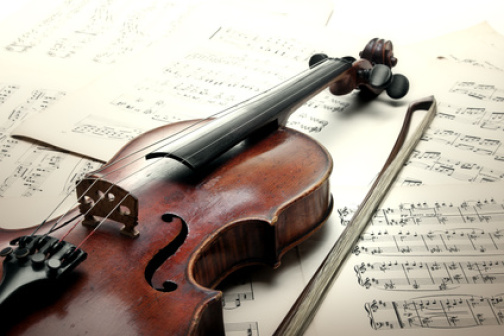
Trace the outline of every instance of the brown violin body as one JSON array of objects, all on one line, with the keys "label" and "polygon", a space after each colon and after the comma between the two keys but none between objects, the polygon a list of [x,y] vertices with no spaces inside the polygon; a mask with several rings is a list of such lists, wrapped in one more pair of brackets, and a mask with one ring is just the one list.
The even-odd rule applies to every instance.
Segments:
[{"label": "brown violin body", "polygon": [[[330,213],[331,206],[328,179],[332,166],[331,158],[324,148],[307,136],[287,128],[281,128],[261,138],[249,139],[237,145],[202,172],[196,173],[175,160],[163,158],[154,163],[149,160],[132,161],[128,168],[115,171],[114,163],[101,172],[111,182],[119,181],[132,171],[141,171],[136,178],[126,180],[120,187],[130,191],[139,200],[138,237],[131,239],[119,233],[118,223],[107,222],[84,244],[89,256],[66,282],[64,291],[55,290],[48,302],[35,311],[29,308],[30,302],[24,303],[26,311],[12,311],[8,333],[14,335],[203,335],[223,335],[221,293],[211,289],[230,273],[243,266],[261,263],[277,266],[282,255],[290,248],[304,239],[321,225]],[[188,124],[186,122],[163,127],[145,134],[124,147],[111,162],[123,157],[121,164],[125,164],[130,154]],[[73,231],[65,240],[77,242],[85,238],[90,229],[82,227]],[[11,232],[2,232],[2,246],[13,237]],[[2,322],[1,330],[6,331],[6,323]]]},{"label": "brown violin body", "polygon": [[130,142],[105,166],[82,180],[76,187],[79,207],[59,219],[43,223],[35,230],[0,231],[0,256],[3,260],[0,287],[0,334],[15,335],[224,335],[221,293],[214,289],[226,276],[240,268],[255,264],[279,265],[282,255],[316,231],[328,217],[332,209],[329,187],[332,159],[324,147],[306,135],[285,127],[287,119],[294,110],[325,88],[336,94],[347,94],[357,87],[372,97],[384,90],[394,99],[406,94],[409,84],[404,76],[392,75],[389,67],[395,65],[391,42],[374,39],[364,49],[365,58],[357,61],[351,57],[330,59],[323,55],[311,57],[309,69],[285,82],[223,112],[219,117],[202,121],[187,121],[165,126],[148,132]]}]

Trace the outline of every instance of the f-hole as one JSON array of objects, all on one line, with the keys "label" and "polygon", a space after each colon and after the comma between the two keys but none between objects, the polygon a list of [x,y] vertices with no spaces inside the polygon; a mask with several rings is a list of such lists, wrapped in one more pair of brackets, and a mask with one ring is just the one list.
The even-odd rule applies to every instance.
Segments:
[{"label": "f-hole", "polygon": [[145,272],[145,277],[148,283],[155,289],[159,291],[166,292],[171,292],[175,291],[178,287],[177,283],[170,280],[167,280],[163,283],[162,288],[157,288],[153,286],[152,281],[153,276],[156,270],[180,248],[184,242],[188,234],[188,228],[186,223],[178,216],[171,214],[162,214],[162,220],[168,223],[173,223],[175,218],[179,219],[181,223],[181,228],[178,234],[167,246],[162,249],[151,259],[146,267]]}]

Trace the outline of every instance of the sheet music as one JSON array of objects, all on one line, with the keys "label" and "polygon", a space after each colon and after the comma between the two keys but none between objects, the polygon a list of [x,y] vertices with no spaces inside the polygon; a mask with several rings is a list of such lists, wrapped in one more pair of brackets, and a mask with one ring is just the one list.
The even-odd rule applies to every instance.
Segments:
[{"label": "sheet music", "polygon": [[31,115],[39,113],[53,104],[66,95],[64,91],[49,89],[39,89],[18,84],[0,83],[0,164],[2,168],[0,172],[0,207],[2,211],[2,217],[0,221],[0,228],[6,229],[33,226],[46,219],[61,201],[65,203],[52,215],[58,215],[75,204],[74,196],[65,200],[65,196],[72,193],[76,182],[85,174],[97,168],[102,164],[95,161],[68,154],[43,145],[11,137],[11,132],[13,128]]},{"label": "sheet music", "polygon": [[[376,212],[323,303],[306,335],[331,335],[336,329],[345,333],[399,332],[403,335],[472,335],[480,329],[488,335],[501,335],[503,326],[502,285],[504,279],[500,274],[503,268],[503,233],[501,224],[504,219],[504,182],[495,182],[490,190],[486,184],[459,184],[441,189],[437,186],[395,187]],[[240,300],[229,309],[224,306],[224,319],[231,323],[240,317],[239,313],[259,321],[260,334],[272,334],[290,307],[286,302],[293,303],[297,296],[290,284],[300,281],[306,283],[314,272],[340,232],[338,228],[346,225],[354,212],[346,206],[350,200],[358,201],[362,190],[345,189],[339,194],[335,194],[335,214],[324,229],[287,256],[289,262],[279,270],[272,271],[265,269],[248,273],[253,282],[227,286],[225,291],[237,299],[237,290],[248,299]],[[302,279],[293,277],[286,283],[274,280],[277,275],[297,269],[302,272]],[[268,279],[259,289],[253,285],[260,283]],[[265,303],[263,297],[273,301]]]},{"label": "sheet music", "polygon": [[[427,92],[413,91],[413,98],[439,92],[458,99],[440,98],[441,111],[402,176],[401,184],[421,185],[415,188],[396,188],[374,220],[378,225],[372,227],[351,259],[309,331],[310,335],[334,334],[334,330],[366,333],[391,327],[416,334],[429,327],[442,328],[444,334],[461,334],[455,326],[463,325],[462,336],[480,329],[497,334],[502,313],[498,272],[502,263],[496,254],[500,247],[496,208],[502,204],[499,162],[501,137],[498,132],[501,104],[487,97],[502,97],[500,82],[492,75],[470,85],[465,79],[441,83]],[[321,45],[334,46],[330,42],[311,41],[304,36],[295,39],[271,37],[271,32],[251,35],[250,30],[221,27],[208,36],[209,44],[188,53],[179,52],[161,61],[160,57],[144,58],[143,64],[131,63],[111,70],[110,75],[79,92],[48,91],[47,97],[59,92],[58,104],[45,107],[44,117],[32,116],[26,118],[16,134],[38,139],[72,151],[106,160],[126,142],[147,129],[182,119],[203,118],[272,85],[306,68],[307,57]],[[331,181],[338,199],[336,213],[318,235],[285,256],[280,272],[260,271],[249,280],[226,287],[224,311],[227,335],[268,335],[275,329],[337,235],[360,197],[350,197],[343,187],[347,185],[369,185],[395,139],[395,135],[402,118],[406,102],[393,105],[385,98],[374,101],[372,107],[355,103],[352,97],[334,97],[322,94],[298,111],[290,121],[290,125],[308,133],[326,145],[337,160]],[[49,50],[54,56],[77,55],[91,40],[77,39],[75,43]],[[346,50],[322,50],[337,55],[355,55],[362,45],[342,42]],[[43,155],[45,148],[34,154],[51,167],[60,166],[65,159]],[[66,181],[91,168],[84,163],[72,163]],[[453,194],[446,194],[423,184],[455,184]],[[467,120],[478,114],[493,128],[492,132]],[[474,210],[457,219],[450,212],[454,207],[460,212],[464,205]],[[24,43],[10,39],[11,52],[23,52]],[[100,20],[106,17],[107,9],[96,9],[90,17]],[[491,179],[497,193],[490,195],[483,182]],[[80,1],[71,4],[76,12],[93,2]],[[455,56],[449,60],[468,67],[482,63],[464,62]],[[164,48],[149,41],[149,55]],[[95,29],[106,31],[107,20],[101,20]],[[55,47],[72,34],[46,44]],[[36,44],[38,34],[34,32],[25,39]],[[480,254],[475,257],[467,256],[472,245]],[[454,306],[460,307],[461,317],[451,315]],[[39,31],[49,34],[52,22],[47,20],[48,26]],[[361,140],[364,133],[373,140],[373,144]],[[16,85],[7,83],[6,90],[17,90]],[[35,184],[30,193],[37,194],[40,184]],[[489,71],[499,70],[498,62],[492,62],[493,67]],[[362,165],[363,154],[371,164]],[[477,98],[478,106],[466,105]],[[129,73],[118,76],[129,65]],[[403,242],[397,252],[394,243]],[[392,212],[400,217],[389,220]],[[421,246],[428,252],[416,253]],[[405,269],[412,276],[402,277]],[[484,284],[480,291],[474,284]],[[485,268],[476,275],[474,269]],[[387,221],[401,224],[384,225]],[[425,269],[430,271],[426,281]],[[459,121],[447,123],[450,118]],[[451,127],[458,122],[460,128]],[[115,57],[103,57],[109,61]],[[139,66],[131,70],[131,64]]]},{"label": "sheet music", "polygon": [[[106,128],[136,135],[151,128],[170,122],[187,119],[203,118],[248,98],[286,78],[287,74],[294,74],[299,71],[300,57],[306,58],[314,49],[306,49],[306,43],[297,46],[293,41],[286,41],[287,45],[276,47],[278,39],[227,29],[216,28],[215,32],[208,33],[206,45],[179,57],[143,62],[134,70],[129,70],[126,79],[121,68],[111,75],[75,97],[69,97],[57,107],[46,113],[41,117],[25,122],[16,133],[61,146],[62,133],[66,135],[66,149],[104,160],[110,157],[132,137],[119,138],[105,135],[98,138],[94,133],[94,129]],[[282,56],[282,66],[278,67],[281,55],[275,56],[275,51],[286,51],[292,55]],[[54,120],[62,120],[64,115],[66,124],[60,123],[56,130]],[[34,125],[42,121],[47,127],[41,128]],[[75,106],[80,106],[78,111],[69,112],[69,106],[75,110]],[[78,146],[84,142],[90,144],[83,148]],[[235,76],[239,68],[240,77]],[[251,46],[254,50],[246,50]]]},{"label": "sheet music", "polygon": [[[164,1],[105,1],[101,0],[57,1],[36,1],[25,2],[23,9],[2,21],[0,26],[1,36],[0,68],[2,75],[0,82],[0,184],[0,206],[2,210],[1,228],[15,228],[33,226],[50,216],[55,216],[75,205],[75,197],[65,197],[72,191],[76,181],[85,174],[98,168],[101,163],[61,151],[24,138],[11,137],[13,129],[32,116],[41,113],[120,63],[139,53],[155,42],[173,35],[192,12],[195,1],[176,2]],[[94,133],[110,133],[109,128],[93,129]],[[85,129],[87,125],[78,125],[77,132]],[[52,212],[59,205],[59,210]],[[117,132],[110,136],[118,136]]]},{"label": "sheet music", "polygon": [[471,64],[437,60],[429,64],[429,69],[424,69],[428,76],[438,76],[442,79],[436,81],[433,87],[438,103],[438,109],[436,117],[409,159],[398,180],[399,184],[409,185],[416,184],[426,184],[488,182],[501,181],[504,177],[502,146],[504,135],[502,128],[503,89],[502,71],[498,70],[482,69]]},{"label": "sheet music", "polygon": [[[140,53],[157,41],[171,36],[184,27],[185,20],[191,15],[197,1],[171,1],[149,0],[144,1],[64,0],[55,1],[31,1],[25,8],[30,9],[18,12],[4,21],[0,27],[3,33],[0,37],[0,43],[4,51],[1,56],[3,60],[17,64],[20,70],[27,67],[44,76],[52,76],[54,80],[65,85],[78,78],[81,84],[96,78],[116,64],[124,61]],[[185,31],[188,38],[192,35],[192,31]]]},{"label": "sheet music", "polygon": [[[344,45],[346,50],[330,51],[330,43],[324,42],[333,37],[320,33],[290,31],[264,32],[245,26],[225,26],[216,29],[208,38],[207,42],[185,53],[167,60],[147,59],[136,69],[128,68],[128,73],[119,69],[76,95],[68,95],[62,102],[45,112],[43,116],[32,118],[15,130],[16,134],[33,138],[79,153],[105,161],[130,139],[145,130],[179,120],[204,118],[257,94],[306,69],[309,57],[320,50],[322,44],[328,54],[343,55],[356,55],[364,46],[354,40]],[[381,122],[383,128],[397,130],[402,121],[407,100],[392,103],[388,98],[379,99],[371,104],[362,104],[352,95],[337,97],[324,91],[293,114],[288,125],[308,133],[329,146],[335,157],[346,157],[369,151],[369,144],[359,140],[364,133],[371,139],[375,139],[373,150],[377,164],[360,166],[358,175],[355,167],[342,162],[334,167],[342,172],[333,175],[343,183],[369,183],[374,177],[394,140],[395,131],[381,137],[382,130],[375,128],[376,123]],[[348,142],[334,141],[336,136]],[[347,143],[353,143],[353,149],[348,148]],[[355,132],[357,126],[363,133]]]},{"label": "sheet music", "polygon": [[[316,316],[306,335],[361,334],[392,332],[404,335],[473,335],[477,332],[484,332],[489,335],[501,335],[503,322],[502,287],[502,221],[504,217],[501,146],[503,140],[500,123],[502,74],[496,66],[482,68],[478,60],[460,62],[461,58],[471,60],[460,52],[459,58],[437,59],[418,72],[437,80],[426,88],[436,95],[439,104],[437,116],[410,158],[391,193],[376,213]],[[363,198],[366,188],[348,189],[338,184],[332,189],[336,206],[333,215],[321,232],[300,246],[294,253],[305,284],[317,268]],[[271,334],[289,309],[279,306],[270,309],[270,320],[276,320],[272,327],[259,323],[261,334]],[[297,296],[273,282],[270,287],[264,287],[261,295],[280,297],[293,303]],[[262,312],[250,309],[250,314],[261,322]],[[413,94],[421,95],[422,88],[413,87]],[[236,310],[252,306],[250,299]],[[233,322],[232,312],[227,312],[224,317]],[[442,71],[437,63],[447,61]]]},{"label": "sheet music", "polygon": [[441,189],[437,186],[405,187],[395,188],[376,212],[367,230],[361,237],[316,317],[310,335],[327,335],[329,331],[337,326],[339,330],[367,333],[384,330],[400,330],[401,335],[425,335],[426,330],[434,334],[474,335],[477,331],[490,335],[501,335],[503,326],[502,283],[502,221],[504,217],[504,183],[495,182],[490,189],[487,184],[460,184]]},{"label": "sheet music", "polygon": [[[258,93],[307,68],[307,60],[314,53],[320,51],[319,45],[330,46],[323,35],[304,34],[311,36],[321,36],[322,41],[295,34],[267,34],[243,27],[222,27],[209,36],[209,42],[179,58],[170,59],[160,63],[145,61],[141,67],[124,75],[120,69],[75,95],[70,95],[39,117],[32,117],[16,130],[16,134],[29,136],[74,151],[106,160],[127,141],[149,128],[182,119],[203,118]],[[403,117],[407,101],[393,102],[387,98],[379,99],[371,104],[359,104],[354,96],[336,97],[324,92],[308,103],[291,117],[289,125],[310,134],[329,147],[337,161],[331,182],[336,185],[369,184],[379,170],[393,143]],[[241,283],[227,288],[224,297],[224,309],[226,332],[230,334],[267,334],[275,328],[309,278],[299,262],[299,257],[294,250],[282,259],[282,272],[260,272],[247,283]],[[362,41],[343,44],[346,50],[332,51],[326,48],[325,53],[337,55],[356,55],[363,46]],[[362,153],[369,153],[371,147],[373,154],[369,159],[369,164],[356,167],[354,163]],[[272,282],[282,287],[281,293],[271,294]],[[275,314],[263,306],[276,305]],[[362,139],[363,134],[374,141],[372,145]],[[391,129],[387,136],[383,136],[383,129]],[[378,121],[383,128],[376,128]],[[284,297],[286,291],[292,295]]]}]

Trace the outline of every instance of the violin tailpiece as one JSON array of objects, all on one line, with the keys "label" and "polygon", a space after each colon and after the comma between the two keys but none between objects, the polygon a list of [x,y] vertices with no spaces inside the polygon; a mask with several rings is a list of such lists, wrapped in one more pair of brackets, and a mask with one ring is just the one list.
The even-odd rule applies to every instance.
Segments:
[{"label": "violin tailpiece", "polygon": [[0,306],[6,301],[12,298],[16,293],[24,291],[25,288],[36,286],[56,280],[70,272],[79,264],[87,258],[87,253],[67,242],[48,236],[38,236],[23,236],[18,238],[11,242],[10,246],[5,248],[0,251],[0,257],[4,257],[3,266],[3,277],[0,286]]}]

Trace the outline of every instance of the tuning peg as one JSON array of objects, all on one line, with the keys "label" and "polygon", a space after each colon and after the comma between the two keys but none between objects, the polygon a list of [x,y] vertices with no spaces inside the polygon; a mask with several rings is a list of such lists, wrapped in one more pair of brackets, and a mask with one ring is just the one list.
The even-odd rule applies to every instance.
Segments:
[{"label": "tuning peg", "polygon": [[319,54],[315,54],[310,57],[309,62],[309,67],[311,68],[318,64],[319,63],[329,58],[328,57],[326,54],[320,53]]},{"label": "tuning peg", "polygon": [[393,75],[390,83],[386,89],[388,96],[394,99],[399,99],[403,97],[408,93],[409,89],[409,80],[404,75],[398,74],[394,74],[396,75]]},{"label": "tuning peg", "polygon": [[405,96],[409,90],[409,80],[403,75],[397,74],[393,75],[391,70],[388,66],[381,64],[375,64],[372,68],[361,70],[359,75],[364,82],[371,88],[377,90],[385,90],[389,96],[394,99],[399,99]]},{"label": "tuning peg", "polygon": [[388,66],[381,64],[377,64],[370,69],[364,71],[364,75],[367,79],[370,86],[376,89],[384,89],[388,87],[392,80],[392,74],[391,70]]},{"label": "tuning peg", "polygon": [[[339,95],[347,94],[354,89],[360,89],[360,97],[365,100],[370,100],[375,98],[385,90],[391,99],[399,99],[405,96],[409,90],[409,80],[403,75],[392,74],[392,68],[397,64],[397,60],[393,55],[392,44],[390,41],[376,38],[370,41],[366,46],[364,50],[360,53],[361,59],[357,60],[352,57],[343,57],[341,60],[347,63],[351,63],[354,70],[349,72],[348,75],[338,79],[329,86],[329,89],[332,94]],[[312,68],[322,63],[329,58],[326,54],[320,53],[312,55],[309,61],[309,67]]]}]

